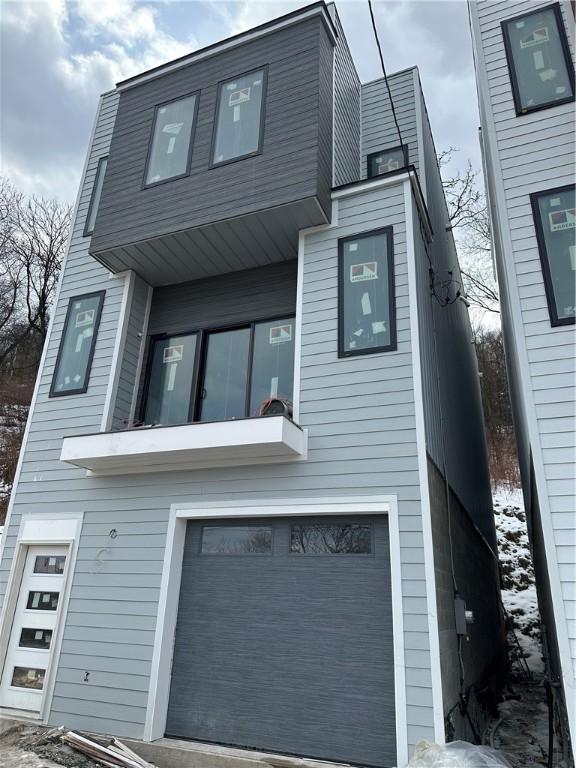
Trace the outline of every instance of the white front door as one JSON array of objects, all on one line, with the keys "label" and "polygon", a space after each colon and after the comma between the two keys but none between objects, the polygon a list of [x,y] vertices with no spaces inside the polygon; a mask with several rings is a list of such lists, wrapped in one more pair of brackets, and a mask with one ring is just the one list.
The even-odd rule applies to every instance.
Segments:
[{"label": "white front door", "polygon": [[58,621],[69,548],[65,546],[29,546],[27,554],[0,687],[0,706],[40,712]]}]

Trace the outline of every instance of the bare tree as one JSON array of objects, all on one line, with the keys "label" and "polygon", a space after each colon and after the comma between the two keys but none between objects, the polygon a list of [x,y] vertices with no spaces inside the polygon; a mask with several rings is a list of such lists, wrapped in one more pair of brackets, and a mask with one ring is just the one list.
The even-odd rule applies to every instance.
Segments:
[{"label": "bare tree", "polygon": [[34,197],[28,199],[5,179],[0,180],[0,371],[13,364],[17,352],[21,355],[24,344],[30,345],[36,350],[41,349],[47,331],[50,308],[54,295],[71,220],[71,209],[54,200]]},{"label": "bare tree", "polygon": [[[459,171],[453,176],[443,177],[443,185],[448,206],[450,223],[456,239],[461,261],[461,271],[465,284],[468,299],[477,309],[499,315],[499,297],[497,284],[493,270],[492,251],[492,241],[487,203],[485,195],[478,187],[479,171],[473,169],[469,160],[464,172]],[[439,154],[438,160],[441,171],[446,168],[457,150],[451,147]]]},{"label": "bare tree", "polygon": [[27,198],[7,180],[0,178],[0,524],[6,512],[36,374],[48,326],[50,311],[60,270],[71,219],[71,209],[55,201],[35,197]]}]

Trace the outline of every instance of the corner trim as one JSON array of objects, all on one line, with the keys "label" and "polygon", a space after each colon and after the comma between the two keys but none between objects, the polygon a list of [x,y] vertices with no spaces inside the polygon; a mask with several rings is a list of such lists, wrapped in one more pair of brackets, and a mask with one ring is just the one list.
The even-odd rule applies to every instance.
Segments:
[{"label": "corner trim", "polygon": [[428,626],[430,650],[430,666],[432,682],[432,698],[435,741],[439,744],[445,744],[445,735],[439,634],[436,597],[436,585],[432,533],[430,494],[429,493],[425,428],[422,373],[420,357],[420,342],[418,305],[416,293],[416,259],[414,245],[414,211],[411,182],[407,180],[404,184],[404,195],[406,226],[406,241],[409,293],[410,335],[411,335],[418,466],[421,495],[423,540],[426,582],[426,596],[428,611]]}]

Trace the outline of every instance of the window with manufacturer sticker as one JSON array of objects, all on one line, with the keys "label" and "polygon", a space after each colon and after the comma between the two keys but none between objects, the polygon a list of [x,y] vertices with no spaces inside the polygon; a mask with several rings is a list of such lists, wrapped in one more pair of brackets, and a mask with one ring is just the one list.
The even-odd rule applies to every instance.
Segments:
[{"label": "window with manufacturer sticker", "polygon": [[181,424],[196,421],[214,421],[263,415],[272,404],[281,405],[280,412],[291,414],[293,391],[295,325],[293,316],[250,323],[238,327],[222,329],[205,329],[175,336],[151,338],[149,360],[145,378],[141,412],[144,424],[160,425]]},{"label": "window with manufacturer sticker", "polygon": [[59,592],[45,591],[29,591],[26,606],[27,610],[50,611],[56,611],[58,607],[59,597]]},{"label": "window with manufacturer sticker", "polygon": [[242,75],[219,84],[218,92],[216,121],[212,155],[212,163],[215,165],[256,154],[262,149],[262,128],[266,78],[266,69],[261,69],[250,73]]},{"label": "window with manufacturer sticker", "polygon": [[551,324],[556,325],[573,324],[576,320],[576,196],[574,184],[564,187],[532,194],[531,200]]},{"label": "window with manufacturer sticker", "polygon": [[15,687],[24,688],[32,690],[42,690],[44,686],[45,673],[45,669],[32,668],[19,666],[15,666],[13,670],[11,685]]},{"label": "window with manufacturer sticker", "polygon": [[197,95],[193,94],[156,107],[146,171],[145,184],[151,185],[188,174],[190,169],[192,138],[197,101]]},{"label": "window with manufacturer sticker", "polygon": [[393,350],[396,346],[392,227],[382,229],[339,240],[339,356],[347,356]]},{"label": "window with manufacturer sticker", "polygon": [[389,173],[393,173],[407,167],[408,163],[408,148],[403,145],[371,154],[367,156],[367,172],[368,178],[372,178]]},{"label": "window with manufacturer sticker", "polygon": [[96,343],[98,329],[105,293],[104,291],[71,298],[69,302],[50,392],[50,397],[83,393],[87,390],[90,371]]},{"label": "window with manufacturer sticker", "polygon": [[66,560],[66,556],[64,555],[53,556],[47,555],[39,555],[35,557],[33,573],[38,574],[53,574],[58,575],[63,574]]},{"label": "window with manufacturer sticker", "polygon": [[574,100],[574,72],[559,5],[554,5],[501,22],[516,111],[522,114]]}]

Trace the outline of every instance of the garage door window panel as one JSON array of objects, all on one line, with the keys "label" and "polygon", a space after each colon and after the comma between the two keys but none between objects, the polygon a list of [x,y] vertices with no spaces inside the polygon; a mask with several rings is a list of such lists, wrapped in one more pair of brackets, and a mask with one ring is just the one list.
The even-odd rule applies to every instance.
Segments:
[{"label": "garage door window panel", "polygon": [[201,554],[206,555],[263,555],[272,554],[273,546],[272,527],[264,526],[204,526],[202,530],[201,547]]},{"label": "garage door window panel", "polygon": [[369,524],[315,523],[292,525],[290,537],[290,552],[294,554],[313,555],[372,555],[372,528]]}]

